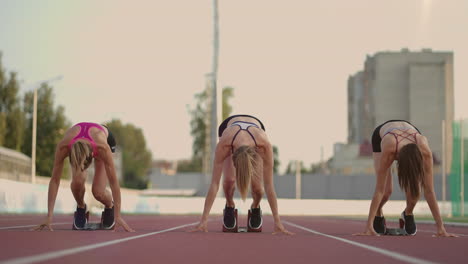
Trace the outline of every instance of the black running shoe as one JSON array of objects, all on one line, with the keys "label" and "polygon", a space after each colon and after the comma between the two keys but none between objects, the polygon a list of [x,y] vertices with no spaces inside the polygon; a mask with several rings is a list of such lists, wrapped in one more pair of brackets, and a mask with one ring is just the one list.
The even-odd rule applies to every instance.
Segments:
[{"label": "black running shoe", "polygon": [[76,211],[74,214],[74,218],[73,227],[78,230],[80,229],[84,229],[87,223],[86,210],[86,206],[85,204],[85,208],[79,208],[77,207]]},{"label": "black running shoe", "polygon": [[260,229],[262,226],[263,221],[262,220],[262,216],[261,209],[259,208],[253,208],[251,209],[250,210],[251,214],[250,215],[249,227],[253,229]]},{"label": "black running shoe", "polygon": [[407,215],[406,216],[405,211],[403,211],[400,218],[399,223],[400,221],[400,228],[406,229],[405,230],[408,235],[415,235],[417,231],[416,224],[415,225],[414,215]]},{"label": "black running shoe", "polygon": [[114,217],[114,206],[111,208],[105,208],[103,212],[102,213],[102,218],[101,220],[103,229],[111,229],[113,228],[115,224]]},{"label": "black running shoe", "polygon": [[225,206],[223,220],[224,227],[227,229],[232,229],[236,227],[236,221],[235,212],[235,208],[231,207]]},{"label": "black running shoe", "polygon": [[385,218],[382,216],[375,216],[374,218],[373,227],[376,233],[381,234],[381,235],[385,234],[386,230],[386,225]]}]

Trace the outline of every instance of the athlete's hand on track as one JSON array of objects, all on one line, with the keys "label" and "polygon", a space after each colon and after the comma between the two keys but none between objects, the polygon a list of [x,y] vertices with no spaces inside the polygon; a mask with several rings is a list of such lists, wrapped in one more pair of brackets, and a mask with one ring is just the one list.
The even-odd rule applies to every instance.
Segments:
[{"label": "athlete's hand on track", "polygon": [[275,223],[274,232],[271,234],[275,235],[278,234],[283,233],[287,235],[293,235],[295,234],[285,229],[281,222],[278,223]]},{"label": "athlete's hand on track", "polygon": [[441,230],[437,230],[439,231],[434,235],[432,236],[435,237],[459,237],[459,236],[454,234],[448,233],[447,233],[445,229]]},{"label": "athlete's hand on track", "polygon": [[381,236],[372,228],[368,229],[364,232],[360,233],[356,233],[352,235],[359,236]]},{"label": "athlete's hand on track", "polygon": [[190,232],[196,232],[200,231],[204,232],[208,232],[207,226],[207,222],[205,221],[201,221],[195,228],[189,231]]},{"label": "athlete's hand on track", "polygon": [[120,217],[121,216],[115,218],[115,227],[114,232],[119,228],[117,227],[121,226],[123,227],[125,231],[130,232],[134,232],[136,231],[129,227],[129,225],[122,219],[124,218]]},{"label": "athlete's hand on track", "polygon": [[31,231],[41,231],[45,228],[49,229],[50,231],[54,231],[51,226],[50,222],[51,221],[47,218],[45,222],[31,229]]}]

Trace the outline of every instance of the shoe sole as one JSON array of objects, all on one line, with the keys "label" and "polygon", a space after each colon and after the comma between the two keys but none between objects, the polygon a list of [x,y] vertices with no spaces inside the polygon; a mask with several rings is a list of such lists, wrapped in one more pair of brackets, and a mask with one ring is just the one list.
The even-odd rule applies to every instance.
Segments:
[{"label": "shoe sole", "polygon": [[248,220],[247,227],[248,225],[247,231],[250,232],[262,232],[263,218],[261,217],[260,227],[256,228],[251,227],[250,222],[251,214],[251,210],[249,210],[248,213]]},{"label": "shoe sole", "polygon": [[[237,233],[238,231],[238,220],[237,222],[238,216],[237,209],[234,210],[234,215],[235,223],[234,227],[230,228],[226,227],[224,223],[224,219],[223,222],[223,232],[230,232]],[[224,209],[223,211],[223,216],[224,214]]]}]

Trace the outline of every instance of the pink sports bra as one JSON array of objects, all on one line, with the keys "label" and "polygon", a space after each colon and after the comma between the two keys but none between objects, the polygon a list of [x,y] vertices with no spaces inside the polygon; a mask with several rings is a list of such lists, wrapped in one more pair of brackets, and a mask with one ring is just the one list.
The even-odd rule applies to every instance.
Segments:
[{"label": "pink sports bra", "polygon": [[89,130],[93,127],[95,127],[105,132],[104,128],[98,124],[94,123],[93,123],[82,122],[75,125],[80,127],[80,131],[69,143],[69,148],[71,149],[73,145],[77,140],[82,139],[88,140],[91,144],[93,149],[93,157],[96,157],[98,153],[97,151],[96,144],[89,134]]}]

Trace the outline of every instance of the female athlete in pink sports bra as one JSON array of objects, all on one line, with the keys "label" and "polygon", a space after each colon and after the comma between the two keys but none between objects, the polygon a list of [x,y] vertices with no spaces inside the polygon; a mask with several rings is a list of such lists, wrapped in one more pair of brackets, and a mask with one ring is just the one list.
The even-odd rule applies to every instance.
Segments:
[{"label": "female athlete in pink sports bra", "polygon": [[[72,169],[72,178],[71,189],[74,197],[77,203],[77,209],[74,216],[73,229],[82,229],[86,228],[87,218],[86,205],[84,201],[85,183],[87,174],[86,171],[94,158],[94,165],[95,173],[92,186],[92,192],[95,198],[105,206],[102,216],[101,223],[103,229],[115,229],[120,225],[127,231],[133,231],[122,218],[120,213],[121,209],[121,199],[120,188],[113,161],[112,154],[115,149],[115,140],[109,130],[104,126],[93,123],[87,123],[83,122],[75,125],[66,131],[64,137],[58,144],[56,148],[54,166],[51,179],[49,184],[48,207],[48,214],[46,220],[40,225],[35,228],[35,230],[41,230],[45,228],[52,230],[50,224],[52,220],[53,211],[57,194],[65,158],[69,157],[70,162]],[[105,189],[108,182],[112,193]]]},{"label": "female athlete in pink sports bra", "polygon": [[433,182],[433,161],[432,152],[428,144],[427,138],[423,136],[417,128],[407,121],[401,120],[390,120],[375,128],[372,138],[373,153],[374,165],[377,177],[375,191],[370,207],[368,219],[365,232],[356,235],[377,235],[386,233],[386,226],[382,211],[382,208],[389,198],[392,192],[392,183],[391,166],[394,161],[398,161],[398,171],[399,183],[401,187],[406,194],[407,204],[405,210],[402,212],[400,220],[400,228],[403,228],[408,235],[415,235],[417,230],[413,214],[413,210],[419,198],[422,188],[425,197],[436,223],[437,229],[437,236],[456,236],[446,232],[440,213],[436,199]]}]

